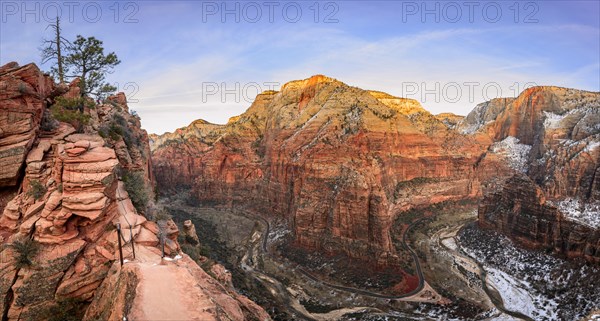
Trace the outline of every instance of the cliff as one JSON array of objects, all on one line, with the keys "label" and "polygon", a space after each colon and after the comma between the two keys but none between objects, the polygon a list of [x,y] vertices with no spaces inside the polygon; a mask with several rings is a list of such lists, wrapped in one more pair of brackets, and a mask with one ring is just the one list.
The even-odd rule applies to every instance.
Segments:
[{"label": "cliff", "polygon": [[441,120],[428,112],[415,100],[396,97],[380,92],[362,90],[324,76],[315,76],[308,79],[289,82],[278,92],[266,92],[258,95],[248,110],[225,125],[215,125],[197,122],[172,134],[155,137],[153,150],[154,168],[159,190],[164,191],[177,187],[189,187],[200,202],[240,207],[285,218],[289,223],[299,246],[331,252],[342,252],[351,256],[373,259],[383,264],[393,264],[398,261],[389,235],[392,223],[399,213],[410,208],[450,200],[475,198],[480,192],[476,166],[485,151],[486,143],[457,133]]},{"label": "cliff", "polygon": [[[476,134],[487,135],[496,142],[489,148],[502,154],[519,174],[483,200],[479,210],[480,226],[498,229],[525,245],[536,248],[551,249],[557,253],[573,257],[582,257],[591,261],[598,261],[600,257],[598,234],[600,227],[600,93],[546,86],[530,88],[501,108],[486,112],[484,108],[475,110],[473,114],[486,114],[490,116],[484,125],[478,128]],[[475,119],[469,115],[466,119]]]},{"label": "cliff", "polygon": [[[0,176],[0,254],[3,258],[0,263],[0,311],[3,320],[39,320],[82,317],[90,303],[94,302],[86,320],[120,320],[134,310],[129,309],[138,295],[131,281],[145,278],[136,265],[142,265],[141,260],[160,262],[158,232],[166,233],[166,254],[177,255],[179,248],[176,240],[177,228],[172,221],[151,222],[145,215],[150,215],[153,180],[147,134],[140,126],[140,118],[129,113],[125,96],[121,93],[110,97],[98,105],[90,99],[80,97],[77,79],[70,85],[56,85],[33,64],[20,67],[14,62],[0,68],[0,160],[2,164]],[[230,316],[234,320],[243,320],[245,315],[257,315],[262,321],[266,313],[232,289],[217,287],[209,295],[227,296],[215,305],[228,303],[225,310],[246,307],[248,311]],[[183,255],[188,270],[195,270],[195,274],[182,274],[188,282],[204,285],[208,282],[198,266]],[[124,231],[125,258],[131,261],[121,268],[119,264],[117,222]],[[115,305],[100,305],[99,300],[126,292]],[[132,251],[133,245],[141,255],[134,258]],[[213,315],[218,311],[208,309],[206,313]],[[179,266],[169,267],[179,272]]]}]

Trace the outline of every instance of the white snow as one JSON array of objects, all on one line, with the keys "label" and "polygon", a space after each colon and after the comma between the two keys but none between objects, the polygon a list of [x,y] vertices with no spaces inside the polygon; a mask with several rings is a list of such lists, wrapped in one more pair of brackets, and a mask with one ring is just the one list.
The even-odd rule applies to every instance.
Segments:
[{"label": "white snow", "polygon": [[591,143],[590,141],[584,150],[584,151],[589,153],[590,152],[594,150],[599,147],[600,147],[600,141],[592,141]]},{"label": "white snow", "polygon": [[565,117],[565,115],[560,115],[549,112],[544,111],[545,120],[544,121],[544,127],[547,129],[555,129],[560,127],[560,123]]},{"label": "white snow", "polygon": [[502,155],[508,159],[508,165],[513,169],[525,173],[527,172],[528,166],[527,162],[529,153],[531,149],[531,146],[526,144],[520,144],[518,138],[512,136],[508,136],[503,140],[499,142],[494,143],[491,147],[492,152]]},{"label": "white snow", "polygon": [[518,319],[506,314],[501,314],[501,315],[494,317],[488,320],[491,321],[520,321],[520,319]]},{"label": "white snow", "polygon": [[[480,263],[487,272],[488,285],[493,286],[500,293],[507,309],[530,315],[527,310],[536,315],[533,320],[579,320],[589,312],[600,309],[600,293],[596,292],[597,285],[593,283],[599,271],[597,267],[582,265],[576,265],[548,254],[523,249],[515,246],[512,241],[505,236],[497,234],[489,235],[489,242],[478,242],[474,243],[463,239],[474,234],[460,236],[457,244],[460,250]],[[581,284],[585,281],[589,279],[592,283]]]},{"label": "white snow", "polygon": [[166,257],[162,258],[166,261],[175,261],[179,260],[183,258],[181,255],[177,254],[174,258]]},{"label": "white snow", "polygon": [[596,229],[600,229],[600,203],[597,202],[584,204],[577,199],[568,198],[561,201],[556,204],[559,209],[566,219],[574,221],[591,227]]},{"label": "white snow", "polygon": [[556,313],[557,302],[535,294],[535,291],[528,282],[517,279],[504,272],[494,268],[487,268],[488,283],[492,286],[500,293],[505,307],[512,311],[518,311],[535,319],[545,319],[556,320],[558,317]]}]

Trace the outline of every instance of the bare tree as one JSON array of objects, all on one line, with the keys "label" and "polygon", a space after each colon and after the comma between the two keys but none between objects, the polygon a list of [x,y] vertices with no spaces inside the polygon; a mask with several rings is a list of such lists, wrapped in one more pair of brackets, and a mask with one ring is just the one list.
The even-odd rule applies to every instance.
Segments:
[{"label": "bare tree", "polygon": [[54,65],[51,68],[51,72],[58,77],[60,83],[64,83],[64,78],[65,76],[63,66],[64,61],[63,58],[63,48],[67,48],[70,46],[70,42],[61,35],[60,20],[58,16],[56,18],[56,23],[48,25],[48,27],[52,28],[54,32],[54,38],[50,39],[43,39],[43,47],[41,48],[42,54],[42,64],[46,63],[50,61],[55,61]]}]

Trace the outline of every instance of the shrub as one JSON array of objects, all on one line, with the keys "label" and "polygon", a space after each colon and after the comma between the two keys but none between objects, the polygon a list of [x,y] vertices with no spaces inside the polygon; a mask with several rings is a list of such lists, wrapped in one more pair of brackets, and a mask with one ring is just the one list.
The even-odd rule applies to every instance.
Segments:
[{"label": "shrub", "polygon": [[57,321],[78,321],[82,320],[86,310],[87,306],[86,302],[78,299],[70,298],[58,300],[57,304],[44,309],[43,311],[40,311],[38,316],[40,320]]},{"label": "shrub", "polygon": [[28,89],[26,85],[24,84],[26,83],[20,83],[18,86],[18,90],[21,95],[23,95],[27,94],[29,90]]},{"label": "shrub", "polygon": [[32,180],[30,183],[30,188],[26,195],[28,195],[32,197],[37,201],[38,200],[46,194],[47,190],[47,188],[38,180]]},{"label": "shrub", "polygon": [[191,259],[195,261],[195,262],[199,262],[200,258],[200,253],[199,248],[196,247],[189,244],[186,244],[184,243],[180,245],[183,252],[189,255]]},{"label": "shrub", "polygon": [[94,108],[95,106],[94,102],[84,97],[70,98],[60,96],[56,98],[53,106],[64,109],[71,110],[77,110],[83,113],[85,107],[90,108]]},{"label": "shrub", "polygon": [[156,212],[153,217],[154,221],[164,221],[172,219],[172,216],[164,210],[160,210]]},{"label": "shrub", "polygon": [[45,110],[43,114],[40,126],[41,129],[48,132],[53,131],[58,125],[57,121],[53,117],[52,113]]},{"label": "shrub", "polygon": [[54,104],[51,108],[52,117],[59,121],[68,123],[77,129],[78,133],[82,131],[84,125],[89,123],[91,116],[83,113],[85,107],[91,108],[94,106],[92,102],[84,98],[73,98],[57,97]]},{"label": "shrub", "polygon": [[15,264],[17,268],[21,268],[33,265],[33,259],[39,250],[39,244],[32,239],[26,238],[28,239],[14,241],[11,245],[16,252],[15,259],[16,260]]},{"label": "shrub", "polygon": [[141,138],[134,133],[130,127],[127,121],[124,117],[119,114],[113,114],[112,118],[106,123],[99,127],[99,132],[100,136],[116,141],[122,137],[126,144],[128,148],[139,147],[141,144]]},{"label": "shrub", "polygon": [[149,188],[146,184],[143,171],[125,171],[122,177],[126,191],[127,191],[132,202],[138,212],[145,212],[149,202],[151,194]]}]

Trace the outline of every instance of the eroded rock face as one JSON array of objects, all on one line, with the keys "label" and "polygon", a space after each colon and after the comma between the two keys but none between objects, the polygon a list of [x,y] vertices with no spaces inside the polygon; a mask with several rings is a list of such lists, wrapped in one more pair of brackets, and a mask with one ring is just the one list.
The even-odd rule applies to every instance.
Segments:
[{"label": "eroded rock face", "polygon": [[[103,282],[112,263],[116,260],[117,238],[113,227],[115,222],[125,221],[120,224],[125,228],[132,227],[134,239],[142,229],[145,218],[136,212],[118,176],[117,167],[131,165],[119,161],[114,148],[108,147],[106,141],[92,129],[78,135],[70,124],[59,123],[58,127],[40,137],[32,136],[31,151],[24,153],[25,169],[21,192],[6,205],[0,218],[0,232],[3,238],[2,256],[16,258],[0,262],[0,277],[3,281],[0,287],[0,296],[5,304],[2,309],[8,320],[28,319],[35,320],[41,317],[59,301],[69,298],[86,301],[91,299],[99,285]],[[39,251],[30,253],[30,265],[17,264],[17,258],[23,255],[14,249],[12,244],[30,238],[36,243]],[[26,98],[13,108],[28,110],[30,103]],[[37,100],[44,101],[49,92],[41,89],[37,91]],[[33,133],[38,132],[39,122],[32,119],[27,123],[37,127],[29,129]],[[17,72],[37,70],[36,66],[28,65]],[[102,116],[95,115],[91,117],[101,122]],[[40,103],[38,107],[43,111],[46,107]],[[113,106],[116,112],[124,107]],[[20,82],[19,77],[12,82]],[[149,167],[144,163],[142,169]]]},{"label": "eroded rock face", "polygon": [[[600,144],[600,93],[556,87],[535,87],[526,90],[502,110],[494,112],[497,118],[479,129],[479,133],[485,133],[498,142],[491,147],[501,144],[510,163],[520,158],[520,172],[529,178],[517,182],[514,178],[505,184],[502,189],[485,198],[479,212],[480,226],[496,228],[524,244],[539,248],[552,249],[558,253],[573,257],[581,257],[596,262],[600,254],[598,250],[598,231],[600,227]],[[493,206],[496,202],[503,206]],[[512,207],[513,202],[519,206]]]},{"label": "eroded rock face", "polygon": [[547,202],[543,192],[534,182],[524,175],[518,175],[507,181],[503,191],[487,196],[482,202],[479,209],[479,226],[486,228],[492,228],[500,231],[523,245],[532,248],[551,251],[563,254],[569,257],[580,257],[593,262],[600,262],[600,230],[565,218],[561,211]]},{"label": "eroded rock face", "polygon": [[[122,320],[122,312],[131,307],[138,275],[127,269],[109,273],[110,269],[118,264],[119,254],[116,227],[118,223],[121,227],[124,256],[133,260],[133,242],[140,251],[147,248],[154,256],[145,258],[160,262],[159,238],[160,226],[148,220],[136,210],[122,180],[127,173],[140,172],[143,186],[135,187],[151,189],[152,179],[148,135],[141,129],[139,117],[129,114],[125,97],[122,93],[111,97],[103,104],[83,110],[91,118],[79,134],[69,123],[56,122],[56,127],[40,130],[40,120],[57,94],[67,98],[79,98],[77,80],[71,84],[57,87],[33,65],[19,67],[14,63],[0,68],[0,129],[0,162],[2,166],[0,178],[0,257],[0,314],[4,320],[46,320],[49,314],[56,310],[59,302],[71,299],[84,303],[108,298],[108,306],[102,306],[99,316],[93,308],[88,314],[95,314],[93,320]],[[180,250],[177,240],[178,228],[171,220],[166,226],[169,254],[178,255]],[[219,288],[212,294],[227,293],[235,291]],[[264,314],[264,311],[249,302],[247,306]],[[188,274],[192,283],[199,273]],[[239,302],[248,300],[240,297]]]},{"label": "eroded rock face", "polygon": [[18,182],[25,159],[39,132],[39,125],[46,106],[45,98],[53,91],[54,85],[51,79],[40,71],[33,63],[22,67],[15,63],[10,63],[0,68],[0,187],[7,186],[15,186]]},{"label": "eroded rock face", "polygon": [[396,260],[389,229],[397,213],[414,206],[426,205],[443,201],[476,197],[479,192],[479,179],[474,166],[484,151],[484,145],[474,139],[458,134],[437,118],[423,109],[417,101],[351,87],[331,78],[316,76],[309,79],[291,82],[283,86],[281,92],[266,92],[260,95],[245,113],[220,126],[197,121],[186,129],[178,130],[179,136],[172,134],[154,138],[154,170],[160,190],[178,186],[191,186],[197,198],[203,202],[246,207],[260,213],[283,216],[289,221],[299,245],[331,252],[343,252],[352,256],[373,258],[386,264]]}]

